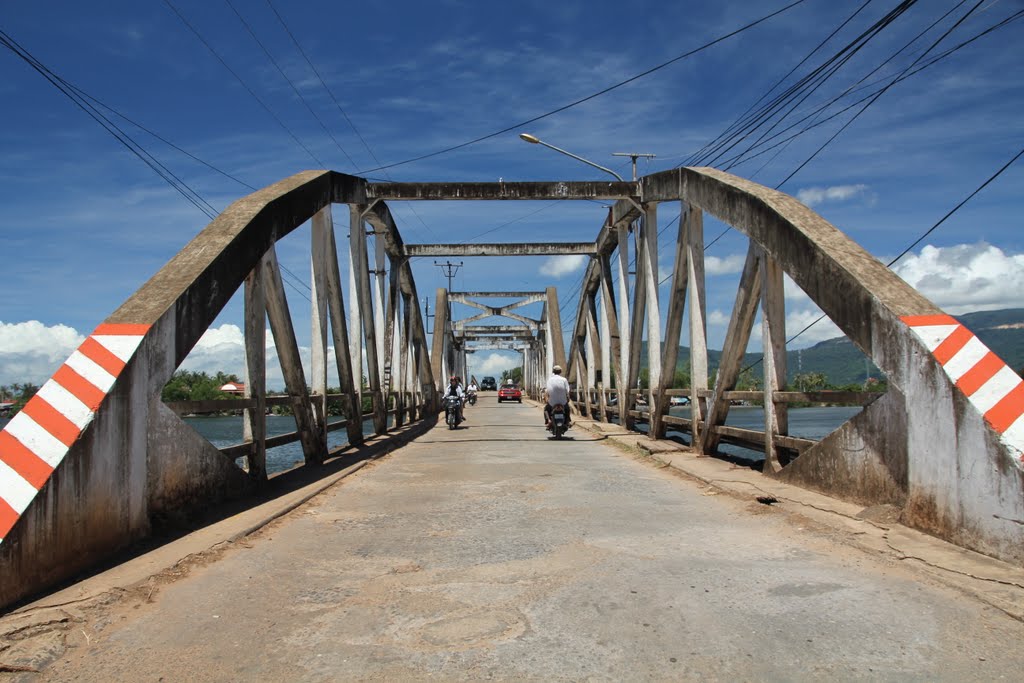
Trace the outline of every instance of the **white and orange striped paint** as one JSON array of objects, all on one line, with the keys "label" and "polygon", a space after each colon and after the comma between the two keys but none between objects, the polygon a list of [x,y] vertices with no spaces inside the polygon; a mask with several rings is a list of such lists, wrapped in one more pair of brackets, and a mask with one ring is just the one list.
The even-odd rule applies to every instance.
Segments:
[{"label": "white and orange striped paint", "polygon": [[927,315],[923,316],[908,316],[901,318],[924,344],[943,368],[958,389],[963,393],[1010,450],[1016,465],[1024,470],[1024,381],[968,329],[949,315]]},{"label": "white and orange striped paint", "polygon": [[138,324],[102,324],[91,334],[0,433],[0,543],[4,539],[86,427],[93,419],[103,400],[138,347],[150,326]]}]

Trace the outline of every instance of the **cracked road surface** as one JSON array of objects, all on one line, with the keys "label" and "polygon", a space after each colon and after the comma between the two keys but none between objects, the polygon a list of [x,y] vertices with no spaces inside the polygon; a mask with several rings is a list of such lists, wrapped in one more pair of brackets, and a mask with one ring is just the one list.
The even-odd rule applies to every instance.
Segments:
[{"label": "cracked road surface", "polygon": [[549,442],[535,406],[497,403],[488,391],[458,431],[439,428],[365,468],[264,529],[145,593],[127,596],[84,624],[78,642],[42,674],[48,680],[129,681],[551,680],[1020,680],[1023,624],[904,567],[844,544],[839,531],[822,527],[784,508],[709,493],[704,486],[653,466],[577,428],[571,441]]}]

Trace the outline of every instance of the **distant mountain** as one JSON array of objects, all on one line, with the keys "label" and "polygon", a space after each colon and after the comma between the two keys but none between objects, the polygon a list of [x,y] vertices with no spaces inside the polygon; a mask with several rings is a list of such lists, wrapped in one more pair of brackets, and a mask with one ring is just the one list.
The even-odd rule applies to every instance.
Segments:
[{"label": "distant mountain", "polygon": [[[834,386],[863,383],[866,376],[882,378],[882,373],[844,336],[823,341],[811,347],[787,352],[788,379],[799,373],[823,373]],[[970,313],[954,317],[969,329],[989,348],[1018,373],[1024,368],[1024,308]],[[690,351],[688,347],[680,347],[677,357],[677,366],[686,366],[689,361]],[[709,370],[717,369],[721,356],[721,351],[709,350]],[[761,353],[746,353],[742,367],[757,363],[761,357]],[[642,364],[646,367],[646,343],[644,343]]]}]

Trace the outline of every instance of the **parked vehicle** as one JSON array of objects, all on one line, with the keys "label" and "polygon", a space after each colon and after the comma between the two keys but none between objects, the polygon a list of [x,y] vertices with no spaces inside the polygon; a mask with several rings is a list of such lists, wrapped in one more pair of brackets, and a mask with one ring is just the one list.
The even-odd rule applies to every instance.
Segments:
[{"label": "parked vehicle", "polygon": [[500,403],[504,401],[516,401],[522,404],[522,392],[520,388],[514,385],[507,385],[501,387],[498,391],[498,402]]},{"label": "parked vehicle", "polygon": [[497,390],[497,383],[494,377],[483,377],[480,384],[480,390]]},{"label": "parked vehicle", "polygon": [[552,407],[551,418],[548,428],[555,439],[561,439],[562,436],[569,427],[569,418],[567,406],[559,404]]},{"label": "parked vehicle", "polygon": [[460,413],[460,406],[461,400],[456,396],[444,396],[445,419],[449,429],[456,429],[461,422]]}]

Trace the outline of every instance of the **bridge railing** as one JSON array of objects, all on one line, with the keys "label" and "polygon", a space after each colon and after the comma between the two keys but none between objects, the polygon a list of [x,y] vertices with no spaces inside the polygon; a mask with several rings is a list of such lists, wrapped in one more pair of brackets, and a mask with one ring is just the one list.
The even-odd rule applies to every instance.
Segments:
[{"label": "bridge railing", "polygon": [[[234,202],[97,328],[0,435],[0,606],[71,576],[150,532],[155,519],[187,517],[191,511],[256,490],[267,482],[266,449],[287,440],[301,443],[305,464],[316,465],[327,456],[327,432],[340,426],[328,423],[327,398],[330,339],[341,393],[330,398],[341,402],[350,445],[363,442],[363,394],[368,396],[375,433],[386,433],[389,418],[423,417],[438,405],[419,300],[400,234],[385,203],[367,200],[367,183],[362,179],[326,171],[309,171],[286,179]],[[183,422],[160,398],[165,384],[236,293],[244,295],[245,393],[242,401],[220,401],[217,409],[231,407],[243,411],[241,444],[222,453]],[[277,242],[310,220],[311,354],[307,379],[277,258]],[[266,408],[280,400],[266,396],[266,335],[269,322],[296,431],[280,437],[267,437]],[[345,306],[332,213],[332,204],[348,205],[349,306]],[[235,456],[245,456],[245,468],[236,465]]]},{"label": "bridge railing", "polygon": [[[638,196],[615,202],[595,241],[595,252],[584,276],[567,358],[569,381],[594,398],[580,402],[580,410],[634,429],[638,419],[648,419],[650,438],[662,438],[669,426],[686,430],[697,453],[714,453],[722,440],[762,449],[766,474],[866,505],[891,504],[901,509],[903,522],[985,553],[1024,564],[1024,382],[957,321],[940,310],[844,234],[793,197],[711,168],[683,168],[640,178]],[[809,397],[784,390],[787,377],[784,273],[788,276],[885,375],[889,389],[882,395],[845,397],[865,408],[817,443],[789,435],[789,404]],[[748,237],[749,245],[713,386],[709,389],[703,214],[708,213]],[[658,205],[678,202],[680,207],[667,302],[660,300]],[[690,353],[689,417],[668,415],[673,377],[684,316],[688,318]],[[757,314],[761,314],[762,390],[753,393],[736,391]],[[756,400],[763,406],[764,429],[745,430],[725,425],[733,401]],[[608,387],[637,387],[644,346],[650,387],[642,392],[647,409],[637,407],[638,392],[616,392],[613,406]]]}]

